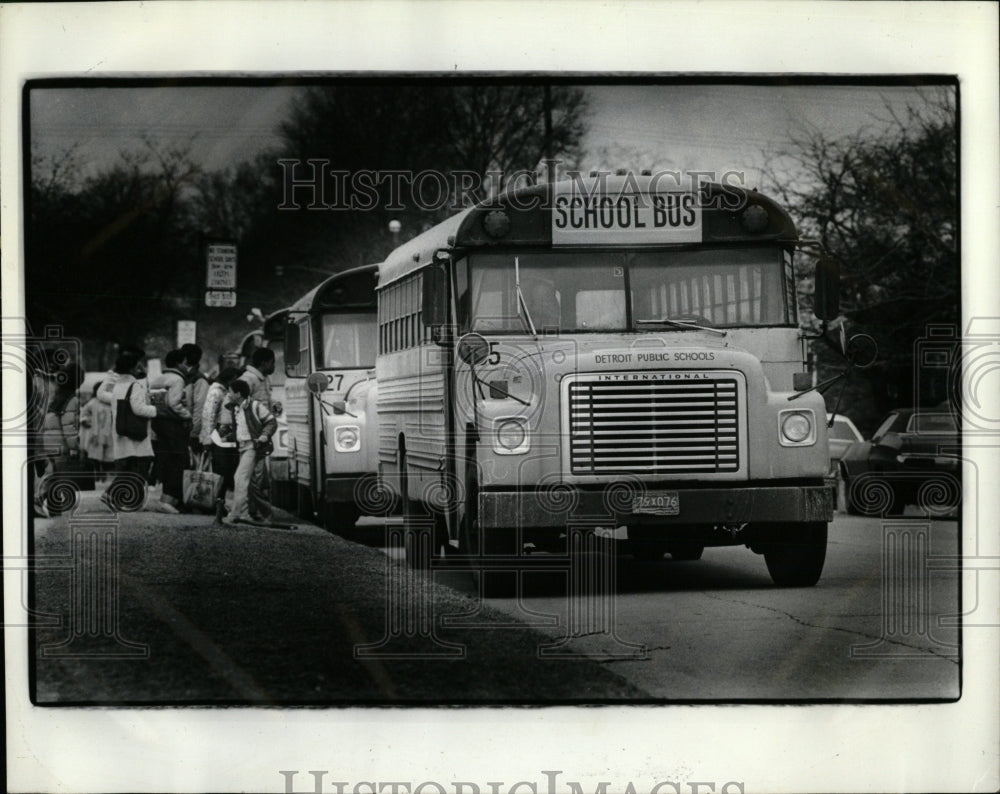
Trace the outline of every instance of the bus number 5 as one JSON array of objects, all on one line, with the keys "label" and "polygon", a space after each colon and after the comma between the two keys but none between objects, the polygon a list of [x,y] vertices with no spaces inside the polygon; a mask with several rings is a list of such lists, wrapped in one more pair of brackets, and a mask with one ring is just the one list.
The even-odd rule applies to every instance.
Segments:
[{"label": "bus number 5", "polygon": [[500,352],[494,348],[496,348],[496,342],[490,342],[490,355],[488,358],[486,363],[490,365],[496,365],[500,363]]}]

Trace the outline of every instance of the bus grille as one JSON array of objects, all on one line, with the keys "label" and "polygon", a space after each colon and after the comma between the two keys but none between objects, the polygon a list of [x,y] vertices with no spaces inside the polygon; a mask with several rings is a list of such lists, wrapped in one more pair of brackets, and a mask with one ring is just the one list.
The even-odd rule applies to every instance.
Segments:
[{"label": "bus grille", "polygon": [[740,468],[739,387],[737,379],[728,375],[699,380],[666,380],[652,374],[647,378],[637,375],[635,380],[605,380],[595,376],[582,376],[568,384],[569,457],[572,475],[627,473],[646,474],[704,474],[737,472]]}]

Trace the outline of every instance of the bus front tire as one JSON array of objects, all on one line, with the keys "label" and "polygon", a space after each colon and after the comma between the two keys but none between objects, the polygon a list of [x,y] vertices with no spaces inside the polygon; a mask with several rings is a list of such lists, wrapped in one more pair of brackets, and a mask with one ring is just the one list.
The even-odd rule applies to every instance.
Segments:
[{"label": "bus front tire", "polygon": [[476,520],[471,520],[466,516],[461,522],[459,534],[459,553],[467,558],[470,569],[473,587],[482,598],[509,598],[516,595],[519,575],[516,570],[490,570],[490,557],[499,554],[507,557],[512,551],[509,544],[498,543],[498,532],[488,533],[485,538],[481,537],[481,528]]},{"label": "bus front tire", "polygon": [[764,544],[762,549],[767,568],[774,583],[781,587],[811,587],[817,583],[824,567],[827,543],[828,527],[827,522],[810,522],[805,524],[779,525],[771,528],[769,540]]},{"label": "bus front tire", "polygon": [[632,541],[630,548],[631,553],[634,559],[645,562],[656,562],[662,560],[663,556],[667,550],[667,546],[664,542],[656,541]]},{"label": "bus front tire", "polygon": [[678,545],[669,549],[672,559],[678,561],[696,561],[701,559],[704,551],[704,545],[696,544],[690,544]]}]

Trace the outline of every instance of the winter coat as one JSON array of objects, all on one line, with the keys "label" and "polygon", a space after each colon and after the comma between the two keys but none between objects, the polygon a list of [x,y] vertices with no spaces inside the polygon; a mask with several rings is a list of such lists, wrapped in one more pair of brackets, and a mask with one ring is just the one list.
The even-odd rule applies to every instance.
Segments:
[{"label": "winter coat", "polygon": [[[234,416],[237,424],[237,441],[243,441],[247,440],[254,441],[265,439],[270,441],[277,429],[277,421],[265,404],[257,400],[251,399],[245,404],[236,404],[233,409]],[[249,437],[246,439],[240,438],[240,415],[244,419]]]},{"label": "winter coat", "polygon": [[120,376],[113,370],[109,370],[102,382],[99,388],[96,396],[102,402],[110,406],[113,401],[113,390],[116,383]]},{"label": "winter coat", "polygon": [[149,381],[149,392],[162,392],[162,405],[160,399],[153,400],[159,418],[191,420],[191,413],[185,405],[184,392],[186,383],[184,374],[174,368],[167,368],[159,375]]},{"label": "winter coat", "polygon": [[[146,378],[138,382],[131,374],[119,375],[112,392],[112,428],[116,428],[118,400],[125,399],[130,386],[132,390],[129,398],[132,411],[138,416],[151,419],[157,416],[157,408],[150,404]],[[113,454],[115,460],[133,457],[153,457],[153,450],[149,434],[141,441],[136,441],[113,432]]]},{"label": "winter coat", "polygon": [[191,415],[192,421],[190,436],[192,440],[200,440],[202,435],[203,411],[209,387],[209,380],[200,372],[196,372],[186,385],[184,391],[185,405]]},{"label": "winter coat", "polygon": [[96,397],[92,397],[81,409],[80,420],[80,447],[89,459],[100,462],[109,462],[113,461],[112,414],[110,405],[103,402]]},{"label": "winter coat", "polygon": [[225,407],[227,396],[227,389],[221,383],[212,383],[209,387],[204,402],[200,426],[199,440],[202,445],[207,446],[212,443],[211,437],[213,430],[219,429],[219,435],[224,439],[232,434],[233,417],[231,410]]},{"label": "winter coat", "polygon": [[271,398],[270,383],[267,377],[262,374],[259,370],[252,366],[248,365],[238,379],[246,381],[250,386],[250,398],[261,402],[270,410],[272,403]]},{"label": "winter coat", "polygon": [[44,414],[42,432],[43,450],[46,455],[53,456],[63,456],[79,451],[79,398],[73,394],[58,410],[51,410]]}]

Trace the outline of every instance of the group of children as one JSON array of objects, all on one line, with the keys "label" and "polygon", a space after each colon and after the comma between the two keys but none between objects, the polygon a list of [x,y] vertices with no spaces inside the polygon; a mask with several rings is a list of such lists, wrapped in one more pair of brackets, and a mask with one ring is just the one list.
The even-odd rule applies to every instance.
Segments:
[{"label": "group of children", "polygon": [[[82,408],[75,387],[54,390],[45,413],[42,434],[46,462],[39,472],[42,477],[57,470],[59,459],[72,458],[88,462],[95,476],[116,472],[101,500],[114,510],[138,509],[138,503],[124,501],[117,495],[127,490],[124,478],[139,476],[145,485],[160,480],[164,488],[158,509],[168,512],[187,512],[182,486],[184,469],[190,467],[194,455],[209,453],[213,471],[223,478],[223,493],[233,490],[233,501],[228,523],[272,521],[266,460],[278,425],[272,409],[268,377],[274,370],[274,352],[260,347],[243,370],[227,367],[211,382],[200,372],[201,348],[192,344],[170,352],[164,359],[165,368],[158,377],[146,379],[145,353],[137,348],[123,348],[106,378],[96,385]],[[119,410],[127,410],[145,424],[145,432],[122,436],[117,418]],[[219,518],[226,513],[223,500],[220,505]]]}]

